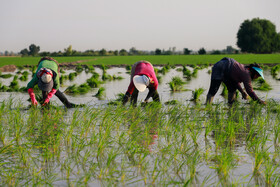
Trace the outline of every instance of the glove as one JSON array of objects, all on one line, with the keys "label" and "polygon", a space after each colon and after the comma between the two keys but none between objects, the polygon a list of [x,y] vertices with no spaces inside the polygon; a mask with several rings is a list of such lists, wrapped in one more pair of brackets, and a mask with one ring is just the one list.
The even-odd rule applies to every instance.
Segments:
[{"label": "glove", "polygon": [[43,106],[49,103],[49,102],[52,97],[56,92],[57,90],[53,88],[50,92],[49,92],[47,97],[42,105]]},{"label": "glove", "polygon": [[28,91],[29,95],[31,99],[32,105],[36,106],[38,103],[35,97],[35,95],[33,89],[34,88],[29,88]]},{"label": "glove", "polygon": [[131,96],[130,93],[126,92],[125,96],[124,97],[122,102],[124,106],[125,105]]}]

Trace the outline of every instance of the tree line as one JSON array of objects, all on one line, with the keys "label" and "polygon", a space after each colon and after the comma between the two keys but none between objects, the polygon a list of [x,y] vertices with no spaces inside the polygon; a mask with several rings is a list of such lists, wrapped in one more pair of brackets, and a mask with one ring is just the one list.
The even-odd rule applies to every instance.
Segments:
[{"label": "tree line", "polygon": [[[152,51],[138,50],[134,47],[133,47],[128,50],[123,49],[119,50],[108,50],[104,49],[98,50],[87,50],[82,52],[72,49],[72,45],[70,45],[62,51],[54,52],[40,52],[40,46],[36,46],[35,44],[31,44],[28,49],[26,48],[20,51],[18,55],[25,56],[86,56],[117,56],[140,55],[179,55],[202,54],[226,54],[247,53],[265,54],[266,53],[275,53],[280,52],[280,33],[276,33],[276,27],[271,21],[264,19],[254,18],[251,20],[245,20],[240,26],[237,35],[237,45],[240,49],[236,49],[231,46],[227,46],[226,49],[220,50],[216,50],[208,51],[203,47],[196,51],[190,50],[189,48],[185,48],[181,51],[176,51],[176,47],[171,47],[167,50],[158,48]],[[0,55],[11,56],[16,54],[14,53],[5,51],[5,53],[0,53]]]},{"label": "tree line", "polygon": [[231,46],[227,46],[225,49],[221,50],[216,50],[208,51],[203,47],[201,48],[197,51],[190,50],[189,48],[184,48],[180,51],[176,50],[176,47],[171,47],[167,50],[158,48],[154,50],[150,51],[138,50],[134,47],[133,47],[128,50],[123,49],[119,50],[107,50],[103,48],[104,49],[98,50],[92,50],[80,51],[74,50],[72,49],[72,45],[70,45],[62,51],[54,52],[40,52],[40,46],[36,46],[35,44],[31,44],[29,47],[22,50],[18,53],[11,52],[5,51],[5,53],[0,52],[0,56],[20,56],[24,57],[33,56],[51,56],[55,57],[70,56],[121,56],[144,55],[180,55],[203,54],[234,54],[239,53],[239,50],[235,49]]}]

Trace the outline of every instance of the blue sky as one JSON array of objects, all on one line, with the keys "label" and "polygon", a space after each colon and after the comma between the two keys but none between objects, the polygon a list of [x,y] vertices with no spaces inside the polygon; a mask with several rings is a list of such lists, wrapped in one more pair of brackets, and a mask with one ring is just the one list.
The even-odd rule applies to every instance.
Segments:
[{"label": "blue sky", "polygon": [[62,51],[70,45],[76,50],[81,51],[89,49],[99,50],[103,48],[110,50],[130,49],[132,47],[141,50],[167,49],[175,46],[177,51],[186,48],[197,50],[203,46],[206,50],[223,49],[229,45],[236,47],[236,35],[240,25],[244,20],[258,17],[262,19],[267,19],[276,25],[277,32],[280,32],[280,15],[279,10],[280,4],[280,0],[136,0],[81,0],[77,1],[71,0],[0,0],[0,51],[11,51],[18,52],[33,43],[40,46],[41,51]]}]

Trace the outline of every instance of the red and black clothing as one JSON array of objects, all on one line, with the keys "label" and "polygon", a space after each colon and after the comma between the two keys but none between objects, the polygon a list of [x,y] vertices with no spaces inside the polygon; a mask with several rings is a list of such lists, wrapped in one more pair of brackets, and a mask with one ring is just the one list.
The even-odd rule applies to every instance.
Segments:
[{"label": "red and black clothing", "polygon": [[136,62],[132,67],[131,74],[131,79],[130,84],[127,90],[126,95],[123,101],[124,105],[130,97],[131,96],[132,96],[131,101],[134,103],[132,104],[136,104],[139,91],[136,88],[133,82],[133,77],[136,75],[144,75],[148,76],[150,80],[150,84],[147,87],[149,90],[147,97],[145,99],[146,102],[151,96],[155,101],[159,101],[159,95],[157,91],[158,85],[158,81],[153,67],[151,63],[147,61],[138,61],[140,62]]}]

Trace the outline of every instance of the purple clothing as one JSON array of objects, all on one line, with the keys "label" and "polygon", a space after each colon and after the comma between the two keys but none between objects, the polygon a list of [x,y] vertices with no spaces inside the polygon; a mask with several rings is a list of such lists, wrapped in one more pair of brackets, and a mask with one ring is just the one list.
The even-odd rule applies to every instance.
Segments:
[{"label": "purple clothing", "polygon": [[214,80],[220,80],[228,83],[228,85],[232,88],[237,89],[242,93],[244,92],[240,84],[242,82],[249,96],[254,100],[260,100],[255,93],[252,86],[251,81],[250,71],[242,64],[231,58],[223,58],[213,66],[212,71],[211,79]]},{"label": "purple clothing", "polygon": [[229,76],[233,81],[237,82],[237,86],[238,90],[242,89],[240,84],[242,81],[245,88],[245,89],[249,96],[254,100],[259,100],[258,96],[257,96],[253,90],[253,88],[251,82],[251,78],[249,69],[248,69],[243,65],[235,61],[232,66]]}]

